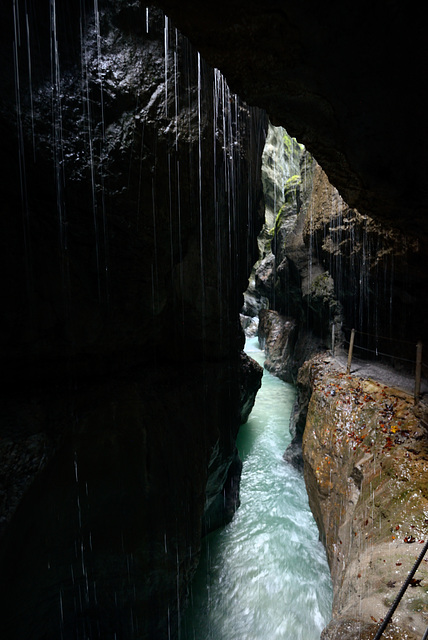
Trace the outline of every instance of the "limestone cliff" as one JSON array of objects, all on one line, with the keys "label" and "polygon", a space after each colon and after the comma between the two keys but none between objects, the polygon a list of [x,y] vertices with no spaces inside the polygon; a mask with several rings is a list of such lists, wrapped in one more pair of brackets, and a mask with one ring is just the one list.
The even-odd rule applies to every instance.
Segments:
[{"label": "limestone cliff", "polygon": [[[304,365],[299,374],[299,382],[309,401],[303,441],[304,474],[311,506],[327,552],[334,587],[333,621],[322,634],[323,639],[371,639],[393,601],[419,553],[427,531],[428,442],[420,411],[415,409],[412,396],[369,379],[346,375],[332,358],[320,355]],[[408,589],[385,636],[389,638],[419,638],[425,632],[428,607],[426,561],[415,576],[417,582]]]},{"label": "limestone cliff", "polygon": [[[323,264],[312,235],[305,233],[315,205],[313,198],[314,185],[318,165],[312,157],[285,133],[278,137],[272,136],[268,152],[275,142],[288,160],[285,178],[278,168],[277,173],[283,177],[282,186],[273,184],[275,171],[264,171],[264,190],[268,192],[267,202],[272,201],[272,190],[277,191],[277,213],[271,229],[266,222],[258,241],[264,250],[254,270],[254,281],[250,289],[255,291],[252,297],[265,300],[268,308],[260,310],[259,336],[267,355],[266,367],[284,380],[295,381],[298,369],[307,358],[331,344],[332,326],[336,329],[337,343],[340,339],[341,307],[333,280]],[[265,147],[264,161],[268,163],[274,152],[268,154]],[[285,328],[285,334],[281,338],[280,325]],[[293,327],[291,339],[287,339],[291,325]],[[250,313],[248,303],[243,312]],[[265,214],[267,220],[270,214],[268,207]],[[270,242],[263,241],[265,235]]]}]

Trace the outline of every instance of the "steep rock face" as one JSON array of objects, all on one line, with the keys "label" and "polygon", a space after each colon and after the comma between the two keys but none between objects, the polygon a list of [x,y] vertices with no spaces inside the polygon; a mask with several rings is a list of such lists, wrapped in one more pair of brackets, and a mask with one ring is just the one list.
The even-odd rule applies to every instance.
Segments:
[{"label": "steep rock face", "polygon": [[256,317],[261,309],[271,307],[276,308],[276,279],[274,258],[272,254],[272,242],[273,232],[276,227],[276,221],[283,211],[289,190],[288,185],[300,171],[300,160],[304,149],[296,140],[292,139],[282,127],[275,127],[269,124],[267,136],[262,155],[262,179],[264,198],[264,223],[261,231],[258,236],[259,260],[254,264],[244,299],[243,314],[250,317]]},{"label": "steep rock face", "polygon": [[258,335],[260,346],[264,349],[266,356],[264,367],[269,371],[278,377],[288,382],[292,382],[291,369],[291,365],[290,361],[292,356],[294,343],[296,338],[296,325],[294,319],[287,318],[274,311],[268,310],[261,310],[259,314],[259,324]]},{"label": "steep rock face", "polygon": [[[250,110],[230,93],[222,78],[205,64],[184,38],[165,23],[162,15],[151,10],[146,34],[144,12],[134,2],[105,3],[96,21],[91,13],[83,16],[83,35],[79,38],[79,14],[57,13],[54,34],[40,33],[40,48],[31,52],[31,77],[23,43],[32,42],[47,22],[43,11],[34,6],[27,37],[25,15],[20,15],[21,37],[16,47],[19,65],[19,106],[16,132],[16,101],[12,74],[2,93],[3,153],[14,161],[6,163],[2,255],[16,279],[5,283],[12,302],[2,315],[2,357],[9,367],[22,361],[17,376],[32,375],[35,360],[38,378],[42,372],[40,359],[53,364],[57,377],[75,366],[93,371],[98,359],[101,372],[112,361],[115,369],[158,356],[172,358],[223,357],[242,343],[236,319],[242,300],[248,266],[255,249],[254,230],[258,224],[260,154],[264,140],[264,118],[258,110]],[[5,66],[13,70],[11,57],[13,34],[12,12],[2,8],[5,27]],[[48,56],[51,46],[59,52],[51,67]],[[22,205],[17,199],[22,184]],[[236,290],[229,285],[233,275]]]},{"label": "steep rock face", "polygon": [[[427,435],[411,397],[405,393],[371,380],[344,374],[329,357],[321,355],[306,363],[300,373],[300,386],[306,389],[306,399],[310,398],[303,440],[304,474],[311,506],[327,552],[334,587],[333,620],[321,636],[326,639],[373,638],[379,622],[384,617],[421,550],[421,541],[425,539],[427,504]],[[409,587],[394,617],[394,622],[386,637],[395,638],[419,638],[426,626],[425,616],[428,605],[425,587]],[[424,583],[428,576],[424,562],[416,577]]]},{"label": "steep rock face", "polygon": [[420,295],[416,264],[421,258],[419,242],[413,238],[379,225],[371,218],[349,207],[330,183],[325,173],[314,159],[305,151],[301,157],[298,173],[286,181],[284,188],[283,201],[270,234],[272,253],[268,252],[256,269],[254,279],[256,291],[268,301],[271,308],[297,321],[296,355],[292,356],[295,378],[299,367],[305,361],[300,356],[307,356],[326,347],[339,347],[349,340],[351,327],[357,330],[355,349],[365,358],[382,358],[395,367],[410,368],[414,366],[416,340],[424,334],[424,302]]},{"label": "steep rock face", "polygon": [[272,229],[279,212],[286,202],[288,189],[287,184],[295,175],[300,173],[300,159],[305,147],[289,136],[284,127],[275,127],[270,123],[262,157],[262,179],[265,202],[265,223],[268,229]]},{"label": "steep rock face", "polygon": [[39,637],[72,639],[77,635],[98,637],[145,638],[177,636],[188,583],[197,563],[203,516],[218,495],[225,496],[226,508],[218,513],[216,524],[230,517],[237,503],[238,464],[234,442],[241,419],[250,410],[261,374],[258,367],[240,353],[244,341],[238,318],[243,292],[255,254],[261,207],[260,160],[266,128],[265,116],[231,94],[221,75],[210,68],[157,9],[146,12],[139,4],[122,0],[89,7],[35,3],[1,5],[2,53],[0,120],[4,174],[1,225],[2,287],[7,300],[1,317],[2,413],[0,437],[0,559],[1,619],[7,638]]},{"label": "steep rock face", "polygon": [[[261,235],[266,234],[270,244],[265,243],[265,255],[255,266],[253,288],[260,299],[267,301],[270,310],[263,309],[259,312],[260,320],[259,333],[268,355],[267,367],[284,379],[295,382],[299,367],[313,354],[331,345],[332,327],[336,329],[338,343],[340,338],[340,328],[342,320],[341,307],[336,296],[334,282],[322,263],[312,236],[308,237],[305,231],[312,216],[314,204],[312,195],[317,164],[311,156],[285,133],[278,142],[289,162],[291,169],[286,172],[278,201],[280,205],[272,228],[268,231],[266,223]],[[292,340],[288,339],[290,321],[293,325]],[[285,333],[281,338],[280,323],[284,325]],[[288,155],[290,147],[294,147],[293,156]],[[267,176],[265,170],[264,187],[266,191]]]},{"label": "steep rock face", "polygon": [[420,243],[410,236],[381,226],[372,219],[351,208],[344,202],[319,165],[315,163],[312,184],[310,215],[306,215],[303,231],[303,238],[306,246],[310,247],[331,281],[334,294],[341,306],[344,326],[348,328],[346,334],[348,338],[351,326],[358,330],[357,343],[361,349],[359,353],[365,357],[390,356],[394,365],[404,365],[415,358],[415,340],[424,334],[424,306],[415,266],[420,259]]}]

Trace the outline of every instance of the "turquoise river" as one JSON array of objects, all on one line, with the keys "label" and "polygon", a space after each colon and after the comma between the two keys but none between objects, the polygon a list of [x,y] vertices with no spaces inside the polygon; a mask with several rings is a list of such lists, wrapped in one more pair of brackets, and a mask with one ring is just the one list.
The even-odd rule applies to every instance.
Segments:
[{"label": "turquoise river", "polygon": [[[182,626],[181,640],[319,640],[322,629],[328,624],[331,614],[332,589],[325,551],[318,538],[318,531],[310,509],[302,475],[281,458],[291,439],[289,431],[289,419],[295,398],[295,388],[275,377],[265,370],[262,384],[248,422],[241,427],[237,444],[243,464],[241,484],[241,505],[230,524],[206,537],[200,564],[192,586],[191,601]],[[247,339],[246,352],[262,365],[265,355],[258,347],[257,338]]]}]

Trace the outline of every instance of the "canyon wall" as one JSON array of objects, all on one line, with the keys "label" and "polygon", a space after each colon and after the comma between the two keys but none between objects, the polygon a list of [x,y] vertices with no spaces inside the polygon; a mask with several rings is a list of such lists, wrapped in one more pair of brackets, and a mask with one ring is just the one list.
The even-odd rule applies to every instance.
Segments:
[{"label": "canyon wall", "polygon": [[[259,336],[267,354],[266,367],[287,381],[295,381],[298,369],[310,355],[326,348],[348,347],[352,327],[357,331],[354,349],[358,356],[370,359],[381,359],[395,368],[413,370],[416,357],[416,339],[424,333],[425,319],[419,308],[420,286],[415,265],[421,258],[419,242],[412,237],[382,226],[346,204],[313,157],[301,149],[298,161],[284,179],[273,174],[264,179],[272,192],[274,186],[279,193],[276,218],[270,226],[266,224],[259,238],[261,260],[256,265],[246,298],[254,302],[244,305],[244,313],[257,313],[255,300],[265,301],[260,310]],[[285,356],[278,323],[294,327],[291,335],[286,328],[287,352]],[[277,144],[284,149],[291,143],[286,133],[287,144],[277,139]]]},{"label": "canyon wall", "polygon": [[231,518],[237,505],[240,469],[234,442],[240,423],[246,420],[260,382],[261,369],[241,352],[244,339],[239,323],[239,311],[251,266],[256,258],[256,237],[262,223],[260,163],[267,124],[263,111],[248,107],[230,92],[221,74],[210,68],[160,11],[123,0],[92,5],[26,2],[1,5],[2,59],[0,114],[3,182],[1,247],[3,306],[0,331],[2,380],[0,443],[0,616],[5,638],[117,637],[130,638],[177,637],[189,581],[198,562],[201,535]]},{"label": "canyon wall", "polygon": [[[419,555],[426,538],[428,452],[422,407],[415,407],[413,397],[405,392],[378,382],[364,375],[364,369],[357,375],[347,375],[334,359],[322,353],[309,361],[300,369],[298,382],[302,413],[307,416],[303,439],[304,473],[311,507],[327,552],[333,583],[333,620],[323,632],[322,638],[333,640],[372,639]],[[420,638],[425,631],[428,602],[425,582],[428,574],[424,561],[399,605],[384,637],[393,639]]]}]

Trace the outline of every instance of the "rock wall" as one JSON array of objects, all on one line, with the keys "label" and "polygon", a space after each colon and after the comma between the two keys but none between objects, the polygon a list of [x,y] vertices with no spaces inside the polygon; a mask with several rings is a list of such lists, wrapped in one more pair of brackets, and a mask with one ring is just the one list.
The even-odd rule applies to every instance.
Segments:
[{"label": "rock wall", "polygon": [[[273,140],[282,147],[290,165],[281,188],[275,187],[282,195],[278,199],[278,211],[272,227],[268,230],[266,222],[258,241],[264,248],[262,257],[255,266],[253,279],[245,295],[247,303],[243,310],[245,314],[258,312],[257,304],[249,305],[248,299],[266,300],[266,308],[260,310],[259,338],[267,354],[267,368],[283,379],[292,382],[296,381],[299,367],[313,354],[331,345],[332,327],[336,329],[337,343],[341,338],[342,309],[335,291],[334,282],[323,264],[312,235],[305,234],[314,206],[313,193],[317,162],[285,133]],[[272,172],[264,172],[264,190],[272,191]],[[265,162],[270,159],[265,147],[264,158]],[[294,148],[292,159],[289,148]],[[280,326],[285,328],[282,337]],[[268,240],[263,242],[265,235]]]},{"label": "rock wall", "polygon": [[[125,0],[89,5],[14,3],[0,8],[2,57],[0,117],[3,180],[1,249],[4,308],[0,322],[2,385],[0,441],[0,616],[5,637],[75,638],[79,636],[132,638],[177,637],[187,586],[197,563],[202,528],[213,528],[231,517],[238,502],[239,463],[235,448],[237,429],[251,408],[260,381],[261,369],[241,352],[244,338],[238,322],[242,296],[256,252],[256,237],[262,222],[260,162],[267,124],[264,113],[243,103],[230,92],[221,74],[210,68],[160,11]],[[227,507],[211,513],[219,494]]]},{"label": "rock wall", "polygon": [[[314,170],[310,207],[304,223],[303,234],[305,245],[312,249],[318,263],[322,265],[331,281],[332,289],[340,305],[344,334],[349,341],[350,328],[355,328],[358,332],[355,344],[359,347],[358,354],[362,357],[371,358],[382,357],[395,366],[413,368],[416,340],[424,334],[423,312],[420,307],[420,287],[415,265],[420,259],[420,243],[412,237],[376,223],[373,219],[348,206],[328,180],[326,175],[319,165],[315,165]],[[336,337],[341,336],[336,330]]]},{"label": "rock wall", "polygon": [[[412,396],[368,378],[346,375],[337,363],[324,353],[305,363],[298,376],[307,401],[307,418],[303,438],[304,473],[311,507],[327,552],[334,588],[333,619],[321,636],[325,639],[372,639],[419,554],[426,537],[428,447],[421,409],[415,408]],[[426,562],[422,562],[414,584],[407,591],[385,636],[389,638],[419,638],[425,632],[428,603],[425,582],[428,578]]]},{"label": "rock wall", "polygon": [[260,347],[265,350],[266,358],[263,366],[269,371],[278,377],[288,382],[292,382],[290,361],[294,352],[294,343],[296,339],[296,324],[294,320],[286,318],[277,312],[269,310],[261,310],[259,313],[259,319],[258,336]]},{"label": "rock wall", "polygon": [[[266,223],[259,240],[259,245],[265,236],[263,257],[256,265],[250,293],[250,299],[266,300],[265,306],[296,323],[295,339],[290,343],[291,349],[283,363],[284,374],[295,381],[299,367],[312,354],[327,348],[348,346],[352,327],[356,329],[355,349],[359,356],[371,359],[382,359],[394,367],[411,370],[414,366],[416,341],[424,332],[424,312],[419,309],[420,289],[415,265],[420,259],[420,244],[413,238],[380,225],[346,204],[316,161],[306,152],[300,151],[300,164],[293,168],[296,173],[283,183],[282,200],[273,227],[268,230]],[[260,328],[271,359],[278,360],[283,356],[274,352],[276,339],[265,339],[274,319],[266,322],[267,312],[263,311],[264,325]],[[243,312],[252,313],[257,305],[247,304]],[[265,171],[264,188],[272,186]],[[277,137],[276,141],[282,148],[285,142]]]},{"label": "rock wall", "polygon": [[[103,373],[111,362],[114,369],[155,358],[196,359],[206,355],[221,359],[242,342],[236,320],[255,248],[254,230],[261,222],[260,158],[265,132],[264,114],[248,108],[230,92],[222,77],[206,65],[183,37],[170,26],[165,37],[166,22],[161,12],[150,11],[147,34],[144,9],[124,0],[118,3],[104,3],[96,21],[91,13],[82,16],[83,37],[79,37],[79,17],[58,9],[54,32],[45,34],[47,16],[41,8],[31,7],[28,37],[24,12],[19,17],[21,32],[14,38],[12,11],[3,8],[5,67],[11,70],[2,92],[3,154],[11,160],[5,164],[4,224],[2,257],[16,278],[5,282],[6,292],[13,301],[2,316],[2,359],[20,377],[33,374],[33,360],[40,377],[40,359],[51,363],[58,375],[65,376],[74,365],[82,371],[88,361],[91,374],[97,363]],[[17,111],[11,54],[17,41],[19,103]],[[31,51],[31,79],[29,75],[26,44],[40,37],[40,46]],[[59,50],[51,69],[50,48]],[[238,287],[231,289],[231,274]]]}]

